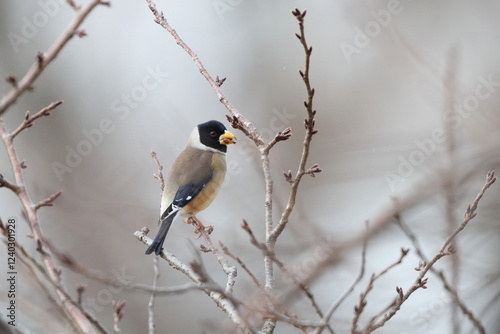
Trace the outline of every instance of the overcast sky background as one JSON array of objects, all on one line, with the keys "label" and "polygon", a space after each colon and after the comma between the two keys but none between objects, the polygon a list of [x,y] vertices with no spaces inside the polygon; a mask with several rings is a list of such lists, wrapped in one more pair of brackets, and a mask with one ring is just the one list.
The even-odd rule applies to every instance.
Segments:
[{"label": "overcast sky background", "polygon": [[[487,170],[499,169],[500,34],[499,1],[288,1],[157,1],[158,7],[185,41],[195,51],[213,76],[228,77],[222,88],[228,99],[270,139],[271,134],[290,126],[294,134],[290,140],[276,146],[271,155],[275,184],[276,220],[286,200],[289,187],[280,172],[297,168],[302,143],[305,90],[297,70],[303,67],[303,50],[294,35],[299,28],[290,10],[307,8],[306,36],[313,48],[311,73],[319,133],[314,139],[309,164],[318,163],[325,170],[314,179],[304,178],[296,210],[277,247],[278,255],[288,262],[314,246],[322,236],[344,241],[364,231],[364,224],[390,204],[390,197],[419,193],[417,203],[402,214],[404,221],[417,233],[428,257],[436,252],[446,236],[442,176],[451,173],[456,184],[456,213],[457,221],[482,186]],[[34,112],[61,98],[65,103],[15,139],[18,153],[28,166],[24,174],[34,203],[61,189],[65,191],[53,207],[39,211],[44,231],[53,243],[68,251],[84,265],[108,272],[126,273],[126,279],[147,283],[152,281],[152,257],[144,256],[145,246],[133,238],[133,232],[147,225],[155,235],[160,200],[158,183],[151,175],[157,170],[149,154],[153,147],[166,169],[183,147],[194,125],[213,118],[224,122],[226,112],[187,54],[154,21],[145,1],[125,0],[96,8],[82,25],[88,37],[73,39],[35,83],[35,87],[1,116],[11,130],[21,122],[27,109]],[[264,185],[257,153],[242,133],[235,132],[240,142],[228,149],[228,178],[215,203],[199,216],[204,222],[215,226],[214,239],[223,241],[263,279],[263,261],[239,226],[244,217],[261,240],[264,235]],[[459,293],[491,333],[498,329],[499,289],[499,188],[496,184],[482,200],[476,217],[458,239],[461,273]],[[73,17],[73,10],[61,0],[0,2],[0,76],[22,77],[34,61],[36,53],[47,49]],[[429,289],[417,292],[380,333],[451,333],[450,302],[437,278],[430,274]],[[202,292],[158,298],[157,328],[164,333],[219,333],[225,316]],[[311,284],[322,308],[327,309],[357,275],[361,251],[358,246],[346,254],[342,261]],[[50,303],[25,274],[18,285],[21,310],[19,321],[37,333],[64,332],[45,321],[53,316]],[[401,247],[414,248],[397,227],[391,224],[369,242],[366,278],[396,260]],[[417,257],[413,252],[402,265],[378,282],[370,296],[363,322],[393,298],[395,286],[409,287],[416,276]],[[111,297],[128,299],[122,326],[124,333],[146,332],[148,298],[146,294],[118,292]],[[0,188],[0,218],[17,218],[19,241],[29,249],[34,250],[15,195]],[[192,228],[179,222],[171,228],[166,243],[168,250],[186,261],[192,258]],[[444,75],[450,62],[450,50],[455,50],[457,112],[443,116],[445,105]],[[334,316],[333,324],[343,333],[350,327],[357,290]],[[105,287],[64,270],[66,285],[88,284],[87,298],[102,297]],[[447,139],[442,134],[447,125],[452,125],[457,147],[453,171],[445,170]],[[241,268],[234,291],[240,299],[254,295],[255,289]],[[187,279],[162,263],[160,283],[165,286],[184,283]],[[102,301],[93,311],[108,329],[112,327],[112,306]],[[12,180],[12,174],[3,145],[0,149],[0,173]],[[213,257],[203,254],[209,272],[222,283],[223,277]],[[298,303],[292,308],[302,317],[315,319],[307,304]],[[473,333],[470,323],[460,315],[462,333]],[[276,333],[299,332],[281,324]],[[9,83],[1,81],[0,96],[8,92]],[[438,268],[447,271],[452,261],[444,259]],[[2,293],[0,306],[7,301]]]}]

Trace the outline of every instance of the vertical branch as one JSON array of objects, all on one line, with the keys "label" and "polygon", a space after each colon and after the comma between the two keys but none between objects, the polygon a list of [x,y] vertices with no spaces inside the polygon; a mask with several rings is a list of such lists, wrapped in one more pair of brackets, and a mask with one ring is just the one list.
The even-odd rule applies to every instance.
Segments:
[{"label": "vertical branch", "polygon": [[[262,166],[264,174],[265,184],[265,214],[266,246],[270,249],[274,249],[274,244],[271,240],[272,230],[273,229],[272,204],[273,182],[270,170],[269,151],[265,152],[262,152],[261,156]],[[275,282],[273,259],[266,253],[264,257],[265,285],[265,290],[270,293],[274,290]],[[273,333],[276,325],[276,319],[266,319],[263,326],[262,331],[264,333]]]},{"label": "vertical branch", "polygon": [[[155,292],[152,292],[151,295],[148,305],[148,334],[155,334],[155,314],[154,310],[155,298]],[[159,262],[158,257],[155,256],[153,260],[153,265],[154,273],[152,287],[154,289],[156,289],[159,276]]]},{"label": "vertical branch", "polygon": [[299,73],[305,85],[307,94],[307,99],[304,103],[307,114],[304,124],[306,131],[303,143],[302,153],[297,172],[293,180],[290,172],[284,175],[291,184],[291,189],[286,207],[281,216],[279,223],[273,230],[269,238],[270,242],[275,243],[280,234],[282,233],[288,222],[290,214],[292,213],[296,200],[299,185],[302,178],[306,173],[313,177],[317,173],[321,172],[321,168],[316,164],[306,171],[306,164],[309,156],[310,146],[312,138],[318,131],[314,128],[315,124],[315,118],[316,110],[313,109],[313,98],[316,91],[311,86],[309,77],[310,69],[310,60],[312,52],[312,46],[308,45],[305,37],[304,26],[304,20],[307,10],[301,12],[296,8],[292,13],[298,21],[299,25],[299,34],[296,35],[304,49],[305,57],[305,67],[304,71],[299,70]]}]

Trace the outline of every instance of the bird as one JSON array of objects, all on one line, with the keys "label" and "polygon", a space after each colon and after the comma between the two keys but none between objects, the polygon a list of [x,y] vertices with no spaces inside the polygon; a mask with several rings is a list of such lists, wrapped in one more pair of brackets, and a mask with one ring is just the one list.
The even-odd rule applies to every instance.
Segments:
[{"label": "bird", "polygon": [[157,256],[161,254],[166,236],[175,217],[190,218],[209,206],[215,198],[224,180],[226,172],[226,159],[227,145],[236,144],[236,138],[220,121],[211,120],[198,125],[194,128],[184,149],[174,161],[167,176],[161,199],[160,214],[160,228],[155,238],[145,253],[150,254],[154,252]]}]

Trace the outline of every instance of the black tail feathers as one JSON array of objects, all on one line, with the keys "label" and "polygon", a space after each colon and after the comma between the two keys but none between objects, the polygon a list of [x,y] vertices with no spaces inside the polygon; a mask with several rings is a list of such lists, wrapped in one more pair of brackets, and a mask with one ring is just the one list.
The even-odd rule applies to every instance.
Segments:
[{"label": "black tail feathers", "polygon": [[160,255],[163,249],[163,244],[164,242],[169,229],[174,219],[175,215],[175,214],[166,217],[161,223],[160,229],[158,233],[152,243],[146,251],[145,254],[150,254],[154,251],[156,255]]}]

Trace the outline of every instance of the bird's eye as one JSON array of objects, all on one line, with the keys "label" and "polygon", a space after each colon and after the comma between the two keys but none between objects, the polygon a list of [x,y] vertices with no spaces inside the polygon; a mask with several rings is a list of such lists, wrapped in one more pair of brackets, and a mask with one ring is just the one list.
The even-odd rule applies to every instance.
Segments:
[{"label": "bird's eye", "polygon": [[210,134],[211,137],[216,137],[217,135],[218,134],[214,131],[210,132]]}]

